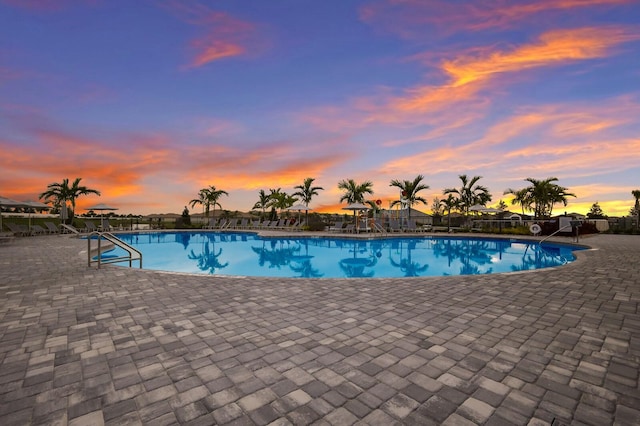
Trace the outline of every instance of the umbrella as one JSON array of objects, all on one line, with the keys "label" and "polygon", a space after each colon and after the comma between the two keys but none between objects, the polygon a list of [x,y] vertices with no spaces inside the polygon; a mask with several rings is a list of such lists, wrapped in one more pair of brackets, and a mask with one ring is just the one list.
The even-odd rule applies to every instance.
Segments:
[{"label": "umbrella", "polygon": [[104,223],[103,212],[106,211],[113,211],[118,210],[118,208],[102,203],[93,206],[87,207],[86,210],[100,211],[101,213],[100,219],[101,221],[101,228],[103,229],[105,228]]},{"label": "umbrella", "polygon": [[[0,197],[0,207],[26,207],[28,206],[23,202],[18,201],[3,197]],[[0,232],[2,228],[2,219],[1,208],[0,209]]]},{"label": "umbrella", "polygon": [[[26,207],[42,210],[43,209],[49,209],[52,207],[44,203],[37,201],[32,201],[28,200],[30,201],[24,201],[23,203],[25,208]],[[29,228],[31,228],[31,212],[30,210],[28,214],[29,220]]]},{"label": "umbrella", "polygon": [[346,210],[352,210],[354,215],[354,221],[355,225],[356,225],[356,233],[359,233],[359,224],[355,223],[356,221],[356,211],[360,211],[367,210],[370,208],[369,206],[361,203],[352,203],[341,209]]}]

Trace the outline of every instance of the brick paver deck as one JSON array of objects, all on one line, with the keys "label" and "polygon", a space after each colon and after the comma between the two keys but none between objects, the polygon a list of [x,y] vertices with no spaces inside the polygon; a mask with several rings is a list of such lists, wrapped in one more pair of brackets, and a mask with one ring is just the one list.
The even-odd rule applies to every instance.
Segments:
[{"label": "brick paver deck", "polygon": [[576,263],[548,270],[513,274],[402,279],[321,280],[195,276],[110,267],[99,270],[87,267],[79,252],[86,249],[85,242],[64,236],[27,237],[0,246],[0,425],[34,424],[75,425],[119,424],[322,425],[548,425],[555,417],[562,425],[640,425],[640,389],[638,383],[640,359],[640,236],[601,235],[582,240],[597,249],[580,253]]}]

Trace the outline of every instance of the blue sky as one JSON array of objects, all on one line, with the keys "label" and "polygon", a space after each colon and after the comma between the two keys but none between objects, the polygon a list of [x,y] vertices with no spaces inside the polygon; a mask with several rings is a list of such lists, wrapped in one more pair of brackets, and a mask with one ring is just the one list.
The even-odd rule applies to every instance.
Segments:
[{"label": "blue sky", "polygon": [[279,188],[290,193],[308,176],[324,189],[310,205],[320,211],[339,211],[339,180],[373,181],[374,197],[388,203],[399,196],[388,182],[423,175],[430,189],[420,194],[430,201],[446,188],[459,186],[458,174],[477,175],[493,194],[492,206],[504,198],[504,189],[526,187],[525,178],[555,177],[577,195],[565,210],[585,213],[596,200],[609,215],[626,214],[633,203],[631,190],[640,188],[640,2],[628,0],[472,1],[391,0],[354,1],[232,1],[0,0],[0,165],[0,196],[33,200],[50,183],[82,176],[82,183],[103,193],[78,200],[80,208],[100,201],[119,206],[121,211],[141,214],[177,212],[209,184],[230,193],[220,200],[224,209],[248,211],[258,199],[258,191]]}]

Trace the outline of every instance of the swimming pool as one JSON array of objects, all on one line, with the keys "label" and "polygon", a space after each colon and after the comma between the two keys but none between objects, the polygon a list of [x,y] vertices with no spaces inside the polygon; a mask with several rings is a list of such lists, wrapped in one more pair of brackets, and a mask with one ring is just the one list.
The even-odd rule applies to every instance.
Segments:
[{"label": "swimming pool", "polygon": [[[217,275],[302,278],[346,278],[373,277],[380,278],[482,274],[521,271],[557,266],[575,260],[572,251],[581,249],[571,246],[545,243],[541,246],[536,242],[511,239],[501,239],[441,237],[393,237],[362,240],[336,237],[261,237],[255,233],[245,232],[148,232],[143,233],[119,234],[119,238],[143,252],[143,265],[144,269]],[[123,255],[116,249],[106,255]]]}]

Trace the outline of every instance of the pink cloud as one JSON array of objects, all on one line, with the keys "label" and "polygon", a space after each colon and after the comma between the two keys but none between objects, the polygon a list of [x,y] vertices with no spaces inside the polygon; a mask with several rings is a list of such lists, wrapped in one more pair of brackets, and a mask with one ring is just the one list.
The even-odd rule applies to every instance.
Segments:
[{"label": "pink cloud", "polygon": [[522,1],[490,0],[455,2],[443,0],[383,0],[363,6],[360,10],[360,19],[384,31],[409,39],[422,38],[425,32],[435,29],[442,33],[449,34],[464,31],[494,31],[515,28],[524,21],[550,14],[593,8],[604,8],[615,5],[632,4],[634,0],[526,0]]},{"label": "pink cloud", "polygon": [[202,34],[190,42],[193,59],[188,63],[188,68],[196,68],[221,59],[255,53],[259,48],[259,43],[256,37],[256,28],[254,24],[234,17],[224,12],[216,11],[200,3],[194,2],[183,2],[171,1],[164,4],[166,9],[185,22],[196,27],[203,29]]}]

